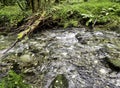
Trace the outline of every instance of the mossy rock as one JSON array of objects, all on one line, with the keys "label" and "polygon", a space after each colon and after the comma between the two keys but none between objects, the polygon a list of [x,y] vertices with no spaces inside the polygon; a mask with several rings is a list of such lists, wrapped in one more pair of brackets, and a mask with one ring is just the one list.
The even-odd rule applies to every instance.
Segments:
[{"label": "mossy rock", "polygon": [[120,68],[120,52],[115,49],[110,49],[109,52],[110,57],[107,58],[107,60],[111,65],[112,63],[112,66]]},{"label": "mossy rock", "polygon": [[118,59],[109,59],[108,61],[116,67],[119,67],[120,69],[120,58],[116,58]]},{"label": "mossy rock", "polygon": [[50,88],[68,88],[68,81],[64,75],[62,74],[58,74],[56,77],[51,83],[49,87]]}]

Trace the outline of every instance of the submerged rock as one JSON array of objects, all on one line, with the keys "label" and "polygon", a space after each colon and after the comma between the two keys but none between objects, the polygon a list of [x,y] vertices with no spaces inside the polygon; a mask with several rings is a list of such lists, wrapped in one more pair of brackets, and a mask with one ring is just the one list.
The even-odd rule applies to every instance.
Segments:
[{"label": "submerged rock", "polygon": [[68,88],[68,81],[64,74],[58,74],[52,82],[49,87],[50,88]]},{"label": "submerged rock", "polygon": [[[104,31],[100,31],[88,32],[81,28],[70,28],[62,30],[60,29],[43,31],[39,34],[35,34],[33,38],[30,39],[26,42],[22,44],[21,43],[12,50],[16,51],[18,48],[18,53],[22,53],[16,57],[12,57],[8,58],[7,63],[13,63],[10,58],[14,58],[14,62],[18,64],[18,68],[20,68],[21,72],[26,73],[25,77],[27,81],[28,82],[33,85],[33,88],[120,88],[120,73],[116,74],[113,69],[110,68],[114,65],[114,66],[120,67],[120,40],[119,42],[120,34],[118,34],[114,32]],[[110,63],[114,64],[110,67],[108,63]],[[16,68],[16,64],[15,63],[14,68]],[[34,53],[35,57],[33,55]]]}]

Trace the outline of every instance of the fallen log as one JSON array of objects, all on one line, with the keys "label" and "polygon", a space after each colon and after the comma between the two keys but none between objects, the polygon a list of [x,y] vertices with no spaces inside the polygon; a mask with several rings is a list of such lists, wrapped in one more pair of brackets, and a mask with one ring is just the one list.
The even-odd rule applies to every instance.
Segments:
[{"label": "fallen log", "polygon": [[[39,25],[41,22],[48,18],[48,17],[46,17],[46,12],[45,11],[38,17],[38,19],[37,19],[33,22],[33,20],[32,19],[29,19],[27,23],[28,23],[27,29],[25,25],[24,30],[18,34],[16,41],[8,49],[6,49],[6,51],[3,52],[3,55],[0,57],[0,59],[5,57],[7,52],[14,47],[19,42],[26,36],[33,32]],[[19,27],[18,29],[20,29]],[[31,20],[31,21],[30,20]],[[23,27],[22,28],[23,28]]]},{"label": "fallen log", "polygon": [[32,32],[37,28],[41,21],[45,20],[45,16],[46,12],[44,11],[38,19],[34,22],[32,23],[34,24],[30,24],[28,28],[23,31],[19,33],[17,38],[20,40],[25,36],[28,35]]}]

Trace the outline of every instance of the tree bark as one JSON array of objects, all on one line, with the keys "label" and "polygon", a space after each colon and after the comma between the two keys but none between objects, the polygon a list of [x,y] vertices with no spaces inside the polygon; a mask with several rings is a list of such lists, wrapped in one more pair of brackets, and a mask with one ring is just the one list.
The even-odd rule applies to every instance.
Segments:
[{"label": "tree bark", "polygon": [[40,0],[26,0],[26,8],[28,9],[32,9],[33,14],[34,13],[38,11],[40,6]]}]

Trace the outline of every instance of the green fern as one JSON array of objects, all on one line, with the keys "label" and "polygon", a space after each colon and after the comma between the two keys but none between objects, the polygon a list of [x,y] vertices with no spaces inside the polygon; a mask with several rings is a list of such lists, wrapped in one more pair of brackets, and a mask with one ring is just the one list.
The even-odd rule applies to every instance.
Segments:
[{"label": "green fern", "polygon": [[15,73],[14,71],[10,70],[7,76],[4,78],[3,79],[0,83],[0,88],[31,88],[30,85],[29,85],[25,83],[24,82],[21,76]]}]

